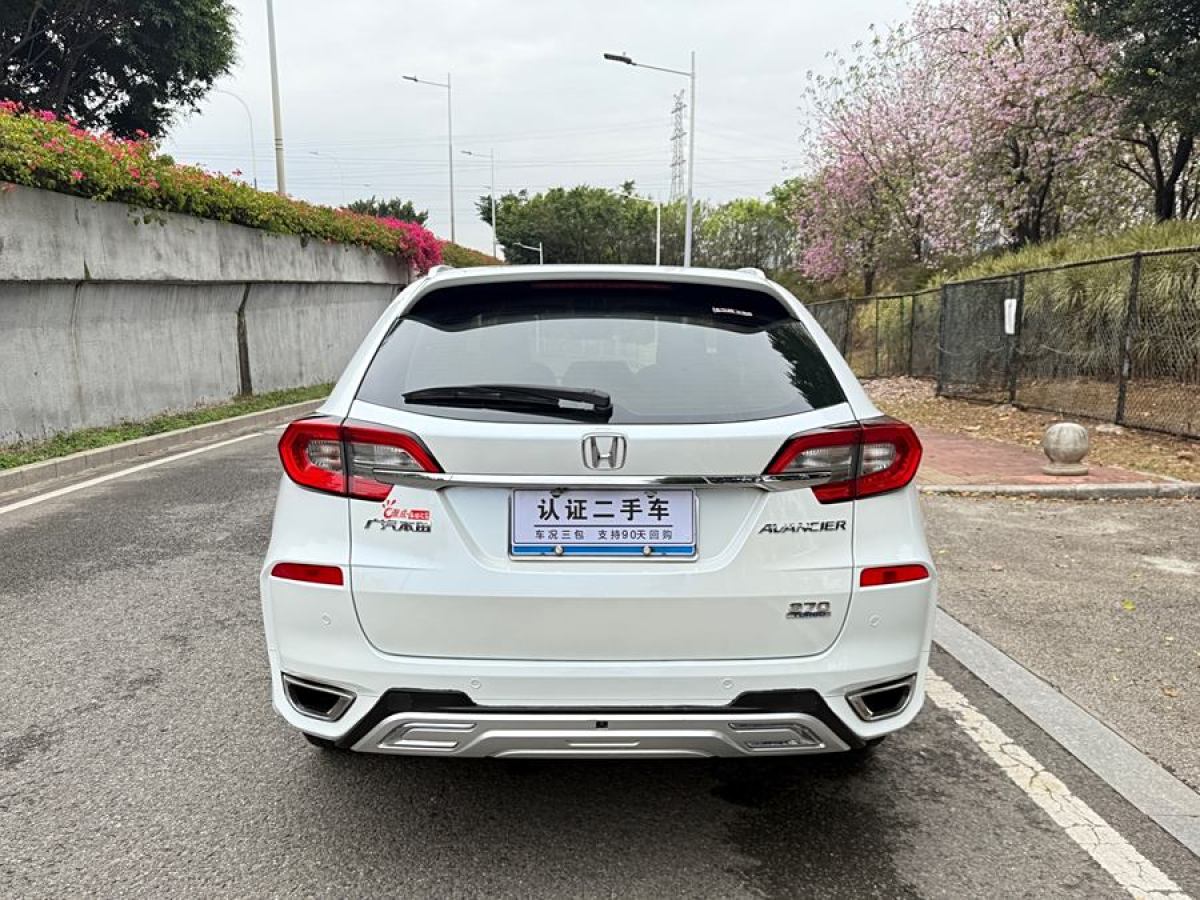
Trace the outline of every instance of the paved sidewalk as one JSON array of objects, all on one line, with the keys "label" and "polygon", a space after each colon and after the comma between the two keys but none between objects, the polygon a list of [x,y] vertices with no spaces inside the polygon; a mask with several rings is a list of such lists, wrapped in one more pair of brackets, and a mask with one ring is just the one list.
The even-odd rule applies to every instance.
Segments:
[{"label": "paved sidewalk", "polygon": [[1095,485],[1158,482],[1166,481],[1160,476],[1150,475],[1116,467],[1092,466],[1087,476],[1054,476],[1045,474],[1040,470],[1047,460],[1041,451],[1006,442],[917,426],[917,431],[924,447],[924,454],[917,480],[922,485],[991,485],[995,484],[1016,485]]}]

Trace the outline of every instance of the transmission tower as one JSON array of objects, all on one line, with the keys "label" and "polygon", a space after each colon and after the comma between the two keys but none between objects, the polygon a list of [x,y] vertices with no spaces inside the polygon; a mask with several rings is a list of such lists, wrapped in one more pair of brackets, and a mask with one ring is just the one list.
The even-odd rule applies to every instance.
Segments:
[{"label": "transmission tower", "polygon": [[680,90],[674,97],[674,103],[672,108],[673,126],[671,137],[671,177],[669,195],[669,202],[673,202],[682,198],[685,193],[685,161],[684,144],[687,133],[684,128],[684,91]]}]

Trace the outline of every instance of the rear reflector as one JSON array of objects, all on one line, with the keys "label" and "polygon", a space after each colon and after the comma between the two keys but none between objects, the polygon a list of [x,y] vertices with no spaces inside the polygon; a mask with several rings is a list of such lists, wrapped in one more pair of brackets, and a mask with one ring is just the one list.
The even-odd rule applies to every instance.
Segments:
[{"label": "rear reflector", "polygon": [[814,496],[822,503],[834,503],[886,493],[907,486],[915,476],[923,452],[915,432],[907,425],[886,416],[853,425],[813,432],[790,439],[780,450],[766,469],[766,475],[807,474],[821,481],[813,487]]},{"label": "rear reflector", "polygon": [[296,581],[339,586],[344,584],[343,570],[337,566],[284,562],[280,562],[273,566],[270,573],[272,577]]},{"label": "rear reflector", "polygon": [[279,453],[286,473],[296,483],[313,490],[370,500],[381,500],[387,497],[392,487],[387,475],[414,471],[441,472],[441,468],[420,439],[409,433],[379,426],[340,421],[336,418],[320,417],[298,420],[289,425],[279,443]]},{"label": "rear reflector", "polygon": [[863,569],[860,578],[860,587],[869,587],[896,584],[923,580],[929,578],[929,572],[926,566],[922,564],[906,564],[902,565],[871,567]]}]

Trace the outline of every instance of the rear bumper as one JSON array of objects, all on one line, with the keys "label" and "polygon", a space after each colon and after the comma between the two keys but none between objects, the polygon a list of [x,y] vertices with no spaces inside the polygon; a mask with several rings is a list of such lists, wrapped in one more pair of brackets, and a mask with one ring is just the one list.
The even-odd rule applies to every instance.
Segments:
[{"label": "rear bumper", "polygon": [[[773,713],[803,715],[816,720],[847,748],[907,726],[920,710],[936,600],[936,580],[854,589],[841,627],[822,652],[791,656],[777,650],[811,646],[800,631],[819,621],[784,617],[763,624],[764,635],[796,634],[796,641],[764,641],[763,657],[664,659],[651,655],[631,659],[595,658],[569,653],[558,659],[454,656],[409,656],[384,652],[367,640],[350,587],[283,581],[268,575],[273,562],[290,559],[347,567],[349,537],[343,528],[329,530],[341,542],[317,549],[305,530],[280,534],[278,522],[291,522],[294,511],[283,502],[296,492],[282,491],[275,535],[260,582],[274,707],[293,727],[351,748],[389,752],[427,752],[416,745],[380,747],[399,726],[411,730],[414,719],[398,717],[386,733],[370,734],[387,717],[414,711],[414,707],[392,708],[384,698],[405,694],[454,693],[456,701],[415,711],[468,716],[443,723],[442,732],[474,725],[473,736],[448,749],[433,750],[438,755],[589,750],[569,744],[593,741],[594,720],[619,721],[641,748],[683,754],[737,752],[730,715]],[[906,561],[929,562],[914,491],[872,498],[872,516],[857,519],[855,567],[847,579],[856,585],[862,566]],[[283,674],[353,694],[353,699],[331,722],[301,714],[289,701],[283,690]],[[899,713],[869,721],[856,711],[850,699],[865,689],[915,675],[911,698]],[[816,696],[821,707],[797,706],[746,709],[738,705],[746,696],[770,692],[799,692]],[[509,638],[539,624],[534,619],[511,616],[494,624],[498,637]],[[323,515],[329,522],[345,521],[346,509],[336,498],[321,498]],[[499,573],[483,586],[502,598],[513,586]],[[707,623],[706,641],[722,647],[720,622]],[[638,755],[638,747],[595,747],[606,755]],[[412,740],[450,740],[427,729]],[[801,576],[766,569],[773,582]],[[689,573],[678,572],[676,591],[687,588]],[[821,740],[825,750],[843,749],[834,740]],[[788,726],[809,726],[808,720],[792,718]],[[814,752],[798,746],[786,752]],[[640,621],[630,615],[630,629]]]},{"label": "rear bumper", "polygon": [[[458,756],[713,756],[827,752],[850,749],[908,725],[921,709],[936,585],[931,581],[857,591],[839,638],[823,654],[775,659],[612,662],[451,659],[387,655],[370,645],[358,624],[348,592],[334,587],[273,584],[264,578],[264,600],[275,709],[294,727],[358,751]],[[352,692],[354,699],[335,721],[323,721],[297,712],[284,693],[284,674]],[[866,722],[850,702],[856,691],[917,674],[911,697],[898,714]],[[798,741],[775,749],[753,750],[736,724],[780,726],[776,739]],[[809,697],[802,703],[746,706],[746,698],[768,693]],[[405,697],[441,697],[436,703],[397,701]],[[598,721],[608,721],[608,734],[599,734]],[[409,713],[438,713],[435,719]],[[761,719],[766,712],[783,719]],[[411,741],[442,742],[424,746]]]}]

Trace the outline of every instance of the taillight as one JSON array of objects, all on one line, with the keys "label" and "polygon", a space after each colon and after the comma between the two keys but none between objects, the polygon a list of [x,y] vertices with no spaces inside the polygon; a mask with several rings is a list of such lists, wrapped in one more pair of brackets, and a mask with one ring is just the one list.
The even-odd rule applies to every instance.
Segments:
[{"label": "taillight", "polygon": [[929,577],[929,572],[926,566],[922,564],[904,564],[900,565],[871,567],[863,569],[860,576],[860,587],[867,587],[896,584],[923,580]]},{"label": "taillight", "polygon": [[270,574],[274,577],[283,579],[328,585],[341,586],[344,582],[343,572],[341,568],[336,566],[300,563],[280,562],[273,566]]},{"label": "taillight", "polygon": [[377,480],[378,473],[441,472],[441,468],[419,439],[410,434],[386,428],[349,423],[342,427],[349,464],[349,495],[361,499],[385,499],[393,486],[389,482]]},{"label": "taillight", "polygon": [[421,441],[413,435],[385,427],[348,422],[342,423],[333,418],[300,419],[290,424],[279,442],[279,453],[286,473],[296,483],[315,490],[369,500],[382,500],[388,496],[392,486],[386,476],[408,472],[442,472],[441,468]]},{"label": "taillight", "polygon": [[855,425],[814,432],[793,438],[784,445],[765,471],[767,475],[807,474],[826,480],[812,488],[814,495],[821,503],[831,503],[872,496],[903,488],[911,482],[919,465],[922,451],[919,439],[909,426],[888,417],[881,417]]},{"label": "taillight", "polygon": [[301,485],[317,490],[332,493],[345,493],[344,450],[340,423],[336,419],[314,418],[295,421],[288,426],[279,442],[279,452],[285,471],[292,480]]}]

